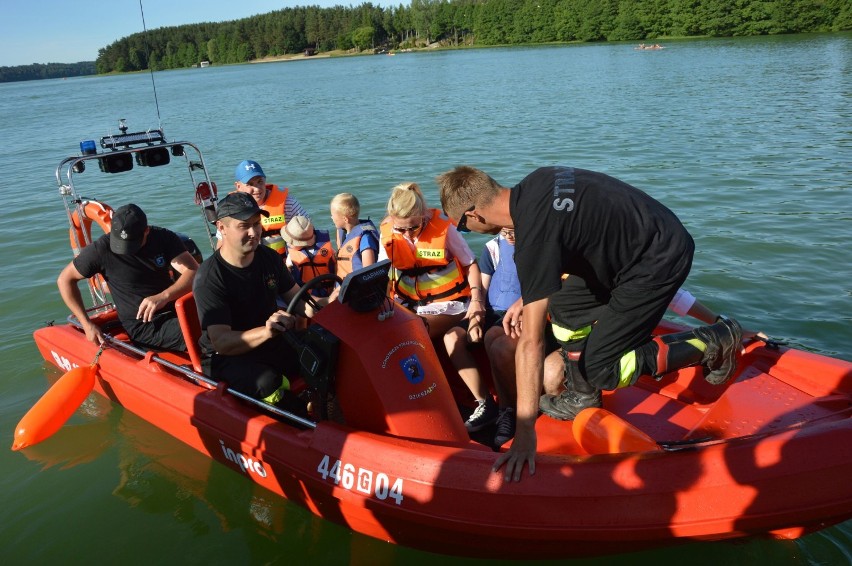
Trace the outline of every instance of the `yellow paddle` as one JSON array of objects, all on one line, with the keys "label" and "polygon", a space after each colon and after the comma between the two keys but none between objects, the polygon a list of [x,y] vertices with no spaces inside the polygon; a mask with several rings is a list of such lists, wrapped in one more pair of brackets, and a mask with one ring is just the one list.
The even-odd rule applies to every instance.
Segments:
[{"label": "yellow paddle", "polygon": [[93,390],[97,371],[97,362],[107,343],[102,344],[90,366],[74,368],[63,375],[36,403],[25,415],[18,424],[11,449],[15,451],[38,443],[46,439],[59,430]]}]

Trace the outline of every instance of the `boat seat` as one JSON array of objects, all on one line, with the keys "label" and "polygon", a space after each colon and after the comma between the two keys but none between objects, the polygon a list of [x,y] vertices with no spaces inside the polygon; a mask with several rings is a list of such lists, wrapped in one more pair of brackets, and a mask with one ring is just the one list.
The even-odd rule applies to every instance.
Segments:
[{"label": "boat seat", "polygon": [[175,308],[192,366],[193,370],[202,374],[201,358],[202,360],[201,350],[198,341],[201,335],[201,328],[193,293],[189,292],[178,299],[175,303]]}]

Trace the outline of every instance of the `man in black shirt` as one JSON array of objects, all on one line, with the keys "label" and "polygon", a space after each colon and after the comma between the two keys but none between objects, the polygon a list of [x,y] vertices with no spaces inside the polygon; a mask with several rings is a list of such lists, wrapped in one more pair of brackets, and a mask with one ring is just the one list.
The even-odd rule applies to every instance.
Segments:
[{"label": "man in black shirt", "polygon": [[[294,330],[296,318],[278,307],[277,299],[291,300],[299,290],[280,255],[266,246],[260,246],[262,232],[261,217],[270,214],[260,208],[252,197],[246,193],[234,192],[220,200],[217,210],[217,228],[222,236],[220,248],[202,265],[193,290],[202,329],[200,342],[204,355],[204,371],[215,379],[227,381],[230,387],[249,396],[280,405],[289,386],[286,375],[294,376],[300,369],[295,349],[285,339],[284,333]],[[308,315],[305,302],[297,305],[297,314]]]},{"label": "man in black shirt", "polygon": [[[75,317],[79,320],[88,339],[97,344],[104,343],[103,331],[87,317],[78,285],[79,281],[101,274],[107,282],[122,325],[134,343],[144,348],[185,351],[186,347],[174,308],[174,301],[189,292],[199,265],[186,248],[178,235],[164,228],[148,225],[145,213],[136,204],[128,204],[117,209],[112,216],[110,232],[82,249],[80,254],[62,270],[57,282],[62,298]],[[177,280],[172,279],[172,270],[180,274]]]},{"label": "man in black shirt", "polygon": [[[571,420],[585,407],[601,407],[601,392],[631,385],[642,375],[658,376],[687,366],[702,364],[709,383],[723,383],[733,375],[742,337],[738,322],[722,317],[716,324],[687,332],[650,339],[652,333],[690,271],[694,249],[694,242],[675,214],[639,189],[601,173],[566,167],[545,167],[535,170],[510,191],[483,172],[470,167],[459,167],[438,177],[443,209],[459,229],[494,234],[504,227],[514,228],[516,237],[515,261],[521,284],[523,308],[508,311],[504,320],[505,333],[520,337],[516,357],[518,399],[517,432],[512,448],[497,460],[495,471],[506,461],[505,479],[518,481],[525,461],[533,474],[536,443],[534,424],[539,410],[558,419]],[[544,328],[549,314],[565,360],[565,391],[558,396],[540,395],[544,352]]]}]

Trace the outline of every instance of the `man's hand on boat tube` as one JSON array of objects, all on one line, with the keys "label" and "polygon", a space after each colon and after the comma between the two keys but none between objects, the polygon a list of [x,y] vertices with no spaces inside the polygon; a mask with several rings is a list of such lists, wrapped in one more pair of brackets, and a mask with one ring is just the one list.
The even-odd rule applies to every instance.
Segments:
[{"label": "man's hand on boat tube", "polygon": [[87,339],[97,345],[101,345],[105,342],[105,338],[103,332],[100,327],[89,319],[83,319],[81,323]]},{"label": "man's hand on boat tube", "polygon": [[[547,323],[547,311],[548,299],[544,298],[529,303],[523,306],[523,317],[526,325],[521,335],[517,330],[519,313],[515,311],[508,320],[504,319],[504,331],[520,334],[515,355],[517,400],[516,401],[516,431],[513,442],[509,450],[499,456],[492,468],[495,472],[505,465],[504,481],[520,481],[524,465],[528,466],[530,475],[535,475],[535,459],[537,447],[537,439],[535,426],[539,413],[539,402],[542,386],[544,367],[545,333]],[[510,317],[510,312],[518,305],[517,301],[507,312],[506,317]]]},{"label": "man's hand on boat tube", "polygon": [[530,427],[518,427],[511,446],[508,451],[499,456],[492,468],[492,472],[497,472],[505,463],[504,478],[505,482],[519,482],[525,463],[529,468],[529,474],[534,476],[535,470],[535,459],[537,447],[537,437],[534,426]]}]

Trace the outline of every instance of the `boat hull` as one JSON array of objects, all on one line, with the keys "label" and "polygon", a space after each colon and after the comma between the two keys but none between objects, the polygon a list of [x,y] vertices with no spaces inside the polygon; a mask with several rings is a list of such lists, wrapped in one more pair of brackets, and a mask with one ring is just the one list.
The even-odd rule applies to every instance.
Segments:
[{"label": "boat hull", "polygon": [[[687,373],[658,384],[653,382],[605,396],[604,405],[637,425],[668,412],[666,424],[652,430],[657,440],[683,430],[686,438],[715,430],[715,414],[723,421],[745,393],[736,393],[741,382],[765,390],[763,382],[792,381],[805,369],[821,377],[803,388],[824,388],[810,393],[824,400],[814,408],[792,397],[783,401],[808,418],[798,427],[782,422],[788,414],[746,430],[745,434],[663,451],[625,454],[588,454],[572,441],[571,423],[541,417],[536,425],[540,441],[535,475],[511,484],[490,470],[497,456],[489,449],[476,443],[403,438],[325,421],[312,428],[297,427],[259,411],[223,390],[202,387],[148,359],[140,360],[112,348],[102,354],[95,390],[195,449],[261,485],[324,518],[379,539],[433,552],[467,556],[528,559],[583,556],[625,552],[695,540],[719,540],[756,534],[792,538],[852,518],[852,426],[848,409],[852,364],[792,350],[775,353],[752,347],[747,368],[732,386],[711,403],[696,403],[683,385],[696,377]],[[62,324],[37,330],[34,338],[44,358],[64,370],[89,363],[97,350],[77,329]]]}]

